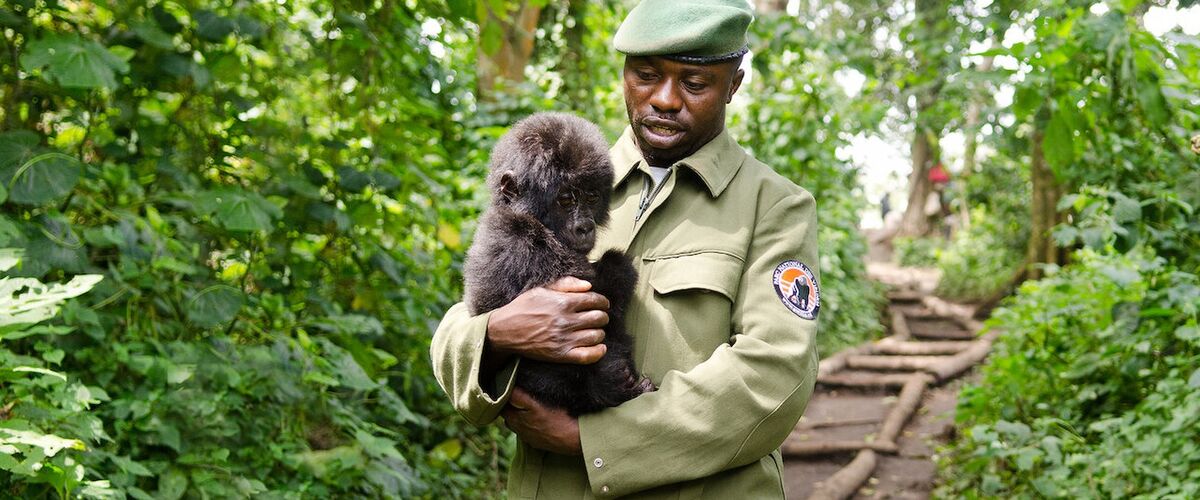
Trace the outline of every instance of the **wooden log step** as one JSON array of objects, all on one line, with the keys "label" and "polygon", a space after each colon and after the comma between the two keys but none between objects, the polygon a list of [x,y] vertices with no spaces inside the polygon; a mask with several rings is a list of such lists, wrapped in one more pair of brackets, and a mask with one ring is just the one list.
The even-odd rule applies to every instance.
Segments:
[{"label": "wooden log step", "polygon": [[875,342],[871,349],[873,353],[879,354],[902,355],[946,355],[959,353],[972,345],[972,341],[905,341],[888,337]]},{"label": "wooden log step", "polygon": [[919,303],[926,295],[916,291],[910,290],[899,290],[895,291],[887,292],[887,299],[892,302],[905,303]]},{"label": "wooden log step", "polygon": [[794,441],[790,440],[785,442],[781,448],[783,455],[794,457],[801,457],[853,452],[868,449],[880,452],[892,454],[896,453],[899,447],[893,442],[875,441],[871,442],[856,440],[822,441]]},{"label": "wooden log step", "polygon": [[959,322],[964,328],[971,332],[977,332],[984,326],[980,322],[974,319],[975,307],[951,303],[935,296],[926,296],[921,299],[922,304],[929,310],[935,313],[952,318]]},{"label": "wooden log step", "polygon": [[876,388],[903,387],[913,375],[904,373],[884,373],[841,371],[818,377],[818,383],[826,385],[866,388]]},{"label": "wooden log step", "polygon": [[893,337],[899,340],[908,340],[911,336],[911,332],[908,325],[907,320],[904,314],[898,311],[893,309],[891,313],[892,338]]},{"label": "wooden log step", "polygon": [[903,426],[910,418],[920,403],[923,394],[930,380],[927,375],[913,376],[909,382],[905,384],[895,404],[888,414],[878,435],[879,439],[884,442],[895,442]]},{"label": "wooden log step", "polygon": [[877,459],[875,451],[867,449],[859,451],[855,458],[848,464],[833,475],[817,484],[813,492],[808,498],[812,500],[844,500],[854,495],[862,484],[870,477],[876,466]]},{"label": "wooden log step", "polygon": [[869,370],[883,370],[924,371],[931,371],[940,366],[947,360],[950,356],[900,356],[878,355],[856,355],[846,357],[847,368]]},{"label": "wooden log step", "polygon": [[877,424],[884,421],[880,418],[867,417],[865,418],[849,418],[811,422],[807,422],[802,419],[800,423],[796,426],[795,430],[800,432],[824,428]]},{"label": "wooden log step", "polygon": [[973,340],[977,337],[970,331],[963,329],[957,324],[950,326],[945,324],[951,321],[939,321],[936,323],[921,324],[925,321],[918,322],[914,320],[909,320],[909,326],[913,336],[920,339],[951,340]]},{"label": "wooden log step", "polygon": [[825,359],[819,361],[818,378],[826,376],[840,371],[844,369],[846,365],[845,360],[849,356],[869,353],[871,348],[870,344],[864,344],[843,350]]},{"label": "wooden log step", "polygon": [[958,354],[951,356],[942,364],[934,368],[932,372],[941,382],[954,377],[981,362],[989,353],[994,339],[998,336],[999,331],[991,331],[973,343],[971,347]]}]

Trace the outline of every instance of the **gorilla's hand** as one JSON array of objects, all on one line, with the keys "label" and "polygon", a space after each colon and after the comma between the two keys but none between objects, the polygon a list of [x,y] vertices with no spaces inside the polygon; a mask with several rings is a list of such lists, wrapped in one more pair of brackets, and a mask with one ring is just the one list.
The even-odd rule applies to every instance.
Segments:
[{"label": "gorilla's hand", "polygon": [[497,354],[512,354],[543,361],[562,363],[585,364],[595,363],[606,353],[607,347],[601,343],[604,339],[603,327],[608,323],[609,302],[604,296],[591,291],[590,283],[576,278],[566,277],[544,287],[533,288],[519,295],[510,303],[493,311],[487,324],[487,342]]}]

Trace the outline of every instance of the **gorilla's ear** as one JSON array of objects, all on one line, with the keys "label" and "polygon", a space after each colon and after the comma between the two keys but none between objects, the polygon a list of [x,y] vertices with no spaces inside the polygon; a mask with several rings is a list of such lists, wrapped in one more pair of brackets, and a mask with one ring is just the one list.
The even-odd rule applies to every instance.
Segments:
[{"label": "gorilla's ear", "polygon": [[507,170],[502,174],[499,185],[499,194],[502,200],[507,204],[511,203],[516,200],[520,193],[512,170]]}]

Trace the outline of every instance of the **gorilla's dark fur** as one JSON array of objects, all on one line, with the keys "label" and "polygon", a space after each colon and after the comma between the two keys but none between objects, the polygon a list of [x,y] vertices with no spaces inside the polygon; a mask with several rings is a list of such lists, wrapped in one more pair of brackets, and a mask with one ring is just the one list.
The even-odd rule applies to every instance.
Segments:
[{"label": "gorilla's dark fur", "polygon": [[594,245],[595,233],[607,220],[610,194],[614,174],[604,138],[596,126],[580,118],[562,113],[539,113],[520,121],[497,143],[492,152],[488,182],[493,202],[482,216],[465,265],[466,288],[465,301],[473,316],[506,305],[525,290],[548,284],[568,275],[590,281],[594,290],[610,300],[609,322],[605,329],[606,356],[591,365],[559,364],[523,359],[515,382],[544,404],[564,408],[573,416],[620,404],[644,392],[632,360],[632,340],[622,325],[624,313],[638,277],[627,256],[617,251],[607,251],[594,266],[586,257]]}]

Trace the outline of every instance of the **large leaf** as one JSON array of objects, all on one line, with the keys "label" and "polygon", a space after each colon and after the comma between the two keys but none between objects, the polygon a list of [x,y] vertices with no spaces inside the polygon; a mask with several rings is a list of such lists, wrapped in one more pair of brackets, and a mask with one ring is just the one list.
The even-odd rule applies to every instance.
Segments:
[{"label": "large leaf", "polygon": [[104,277],[100,275],[78,275],[65,284],[44,284],[35,279],[27,278],[0,278],[0,326],[19,324],[32,324],[51,318],[57,313],[59,305],[67,299],[79,296],[88,291]]},{"label": "large leaf", "polygon": [[216,285],[205,289],[193,296],[187,305],[187,314],[189,321],[198,326],[205,328],[225,324],[232,320],[242,307],[244,300],[244,294],[235,288],[225,285]]},{"label": "large leaf", "polygon": [[264,231],[270,231],[273,227],[273,220],[283,217],[279,207],[257,194],[248,192],[232,190],[218,190],[203,193],[196,198],[196,210],[203,214],[211,214],[220,225],[228,230],[241,232]]},{"label": "large leaf", "polygon": [[173,41],[171,36],[165,32],[155,23],[149,21],[135,22],[131,26],[132,31],[141,39],[145,42],[160,49],[169,50],[173,48]]},{"label": "large leaf", "polygon": [[37,151],[39,138],[36,133],[25,130],[16,130],[0,134],[0,176],[5,182],[10,179],[12,173],[29,159],[33,157]]},{"label": "large leaf", "polygon": [[204,39],[215,42],[219,42],[223,40],[236,29],[236,23],[231,19],[219,15],[209,10],[201,10],[196,12],[194,16],[197,23],[197,34]]},{"label": "large leaf", "polygon": [[64,87],[73,88],[98,88],[103,87],[112,89],[117,87],[116,74],[123,74],[129,72],[129,64],[103,46],[91,40],[86,40],[74,35],[52,35],[46,38],[29,43],[21,60],[21,65],[27,72],[42,68],[44,77]]},{"label": "large leaf", "polygon": [[80,163],[70,156],[60,153],[51,152],[38,155],[28,160],[15,171],[11,179],[6,179],[9,191],[9,199],[15,203],[30,205],[40,205],[62,197],[71,191],[79,180],[81,169]]}]

